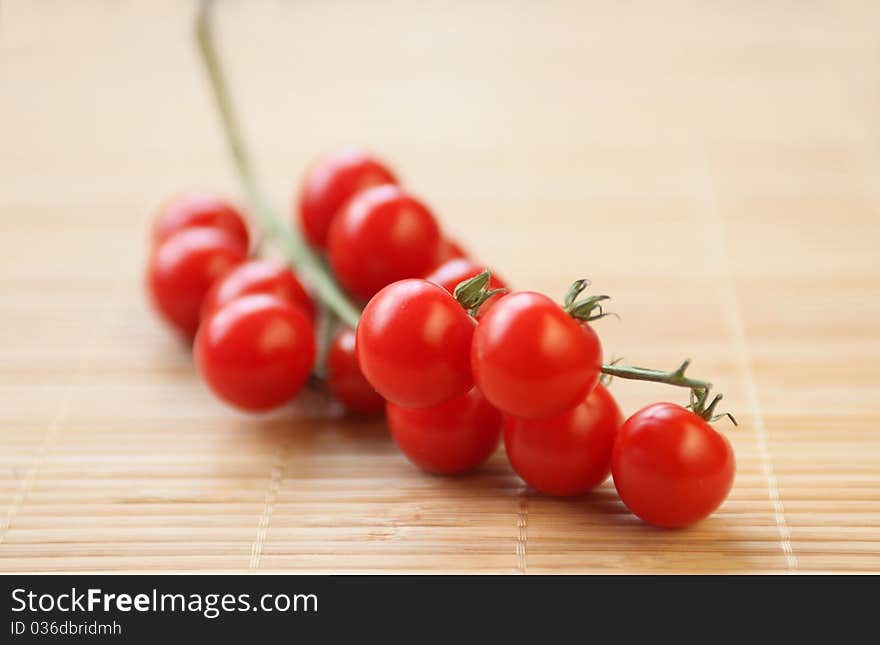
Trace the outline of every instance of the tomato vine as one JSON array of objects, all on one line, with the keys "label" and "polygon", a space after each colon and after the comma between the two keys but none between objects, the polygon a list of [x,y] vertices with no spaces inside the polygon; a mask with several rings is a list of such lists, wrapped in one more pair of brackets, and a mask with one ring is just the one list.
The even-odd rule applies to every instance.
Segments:
[{"label": "tomato vine", "polygon": [[[200,53],[219,114],[224,135],[238,176],[250,207],[257,213],[263,234],[275,240],[288,260],[310,285],[324,307],[352,329],[356,327],[362,310],[351,301],[328,270],[324,262],[309,246],[300,233],[276,213],[267,200],[257,180],[235,111],[229,87],[214,42],[211,16],[212,0],[201,0],[196,19],[196,37]],[[731,414],[714,414],[721,397],[720,393],[710,399],[709,395],[712,385],[709,381],[693,378],[685,375],[691,360],[685,360],[674,370],[666,371],[650,368],[624,365],[614,362],[602,365],[601,372],[610,377],[659,383],[690,389],[690,408],[703,419],[713,421],[726,416],[736,425],[736,421]],[[572,284],[564,301],[564,309],[572,317],[586,323],[613,314],[603,310],[602,303],[610,298],[606,295],[591,296],[578,301],[579,294],[589,285],[589,280],[581,279]],[[458,285],[454,295],[471,313],[475,313],[481,304],[503,290],[485,288],[490,276],[487,272]]]}]

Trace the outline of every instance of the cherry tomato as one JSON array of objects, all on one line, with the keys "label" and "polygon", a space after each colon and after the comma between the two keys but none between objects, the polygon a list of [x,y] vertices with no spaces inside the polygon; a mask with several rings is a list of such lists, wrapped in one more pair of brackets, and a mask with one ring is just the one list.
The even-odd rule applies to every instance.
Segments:
[{"label": "cherry tomato", "polygon": [[289,401],[302,389],[314,364],[316,348],[312,325],[301,309],[272,295],[254,294],[240,297],[215,310],[202,324],[195,342],[196,363],[203,379],[219,398],[239,408],[249,411],[265,411],[279,406]]},{"label": "cherry tomato", "polygon": [[244,252],[239,241],[222,230],[210,228],[192,228],[182,230],[171,236],[157,246],[150,257],[147,269],[147,287],[155,307],[164,319],[187,336],[193,336],[198,328],[202,303],[207,292],[216,278],[244,260]]},{"label": "cherry tomato", "polygon": [[354,195],[365,188],[383,184],[396,184],[397,180],[391,171],[381,162],[361,151],[353,149],[344,149],[332,153],[320,159],[311,166],[305,176],[301,187],[298,206],[300,226],[309,242],[316,247],[324,249],[332,220],[344,204]]},{"label": "cherry tomato", "polygon": [[154,243],[159,244],[180,230],[199,227],[217,228],[225,231],[239,242],[245,254],[249,247],[249,234],[243,216],[234,206],[219,198],[205,193],[188,193],[172,199],[161,207],[154,225],[153,234]]},{"label": "cherry tomato", "polygon": [[[427,275],[425,279],[441,286],[452,294],[460,282],[474,277],[482,273],[486,268],[465,258],[456,258],[446,262]],[[481,305],[476,318],[481,319],[503,294],[497,294]],[[506,284],[493,272],[487,285],[488,289],[508,288]]]},{"label": "cherry tomato", "polygon": [[432,266],[432,271],[451,260],[459,258],[469,258],[468,254],[458,242],[449,238],[443,238],[440,243]]},{"label": "cherry tomato", "polygon": [[355,350],[355,332],[348,328],[341,328],[336,334],[329,348],[326,359],[326,382],[331,393],[351,412],[364,415],[381,413],[385,406],[385,401],[366,380],[358,365]]},{"label": "cherry tomato", "polygon": [[636,515],[646,522],[660,527],[671,528],[685,527],[708,516],[725,500],[732,486],[735,472],[735,457],[729,441],[712,428],[710,424],[689,410],[673,403],[655,403],[640,410],[627,419],[618,434],[612,454],[612,472],[615,485],[624,504]]},{"label": "cherry tomato", "polygon": [[331,267],[343,287],[355,297],[367,300],[385,286],[397,280],[423,276],[430,267],[440,241],[439,228],[433,215],[423,204],[392,184],[363,190],[350,200],[333,221],[328,238],[328,248]]},{"label": "cherry tomato", "polygon": [[507,415],[529,419],[541,418],[558,414],[572,408],[585,399],[597,383],[602,363],[602,350],[597,336],[589,325],[582,325],[546,296],[532,292],[518,292],[501,297],[483,317],[474,335],[471,357],[475,383],[490,402]]},{"label": "cherry tomato", "polygon": [[252,259],[236,266],[216,280],[205,297],[202,307],[202,317],[205,318],[213,310],[243,295],[258,293],[274,295],[301,308],[311,322],[315,320],[315,304],[289,266],[273,260]]},{"label": "cherry tomato", "polygon": [[411,279],[396,282],[384,288],[368,303],[361,316],[356,333],[356,350],[359,364],[368,382],[386,399],[399,406],[414,408],[434,406],[467,393],[473,384],[469,362],[469,352],[476,322],[445,289],[424,280]]},{"label": "cherry tomato", "polygon": [[504,422],[504,436],[506,451],[513,468],[527,483],[544,494],[559,496],[581,495],[602,483],[611,472],[611,456],[615,438],[623,420],[622,414],[612,395],[598,383],[591,393],[577,406],[558,415],[541,419],[529,420],[506,416]]},{"label": "cherry tomato", "polygon": [[475,468],[483,463],[491,456],[498,444],[501,432],[502,417],[500,412],[491,406],[475,387],[470,392],[434,407],[415,409],[400,407],[389,402],[386,409],[387,417],[392,436],[402,451],[413,463],[430,472],[446,474],[460,473]]}]

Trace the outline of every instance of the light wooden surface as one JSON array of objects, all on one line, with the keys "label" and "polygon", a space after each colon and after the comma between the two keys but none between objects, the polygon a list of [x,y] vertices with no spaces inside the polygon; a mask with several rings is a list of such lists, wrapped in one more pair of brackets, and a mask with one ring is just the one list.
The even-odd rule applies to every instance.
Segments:
[{"label": "light wooden surface", "polygon": [[[610,482],[585,499],[559,502],[524,489],[499,452],[479,474],[451,480],[423,475],[398,455],[381,423],[351,422],[314,394],[269,418],[249,418],[222,407],[199,384],[187,352],[151,315],[141,289],[147,218],[158,203],[181,188],[200,187],[238,194],[191,38],[192,5],[182,2],[17,2],[0,7],[0,571],[225,570],[467,572],[795,572],[880,570],[880,189],[880,4],[873,2],[479,2],[475,3],[229,2],[220,6],[218,30],[246,129],[272,196],[284,210],[304,164],[321,151],[349,141],[369,146],[388,159],[467,244],[517,286],[561,295],[572,278],[588,275],[624,318],[597,323],[608,354],[663,368],[691,355],[694,373],[714,380],[743,425],[730,433],[740,466],[732,496],[715,516],[689,530],[668,533],[645,527],[623,509]],[[613,387],[626,410],[683,393],[619,382]]]}]

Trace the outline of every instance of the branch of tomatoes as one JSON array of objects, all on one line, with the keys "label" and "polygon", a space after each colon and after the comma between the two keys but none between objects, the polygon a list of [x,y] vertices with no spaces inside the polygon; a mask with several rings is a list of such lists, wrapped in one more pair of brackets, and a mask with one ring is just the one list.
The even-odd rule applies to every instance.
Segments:
[{"label": "branch of tomatoes", "polygon": [[[309,246],[298,232],[287,224],[270,206],[257,181],[233,106],[231,95],[214,43],[211,18],[212,0],[201,0],[196,21],[196,38],[220,116],[223,130],[238,175],[249,203],[259,217],[264,234],[278,243],[288,260],[309,283],[329,313],[324,319],[336,317],[354,330],[362,312],[346,295],[320,258]],[[722,395],[717,393],[710,401],[711,382],[688,377],[685,373],[691,361],[687,359],[674,370],[668,371],[611,363],[602,365],[601,372],[610,377],[653,382],[690,389],[690,409],[704,420],[714,421],[726,416],[736,425],[736,419],[729,413],[714,414]],[[564,310],[572,317],[585,323],[616,314],[604,311],[602,303],[610,299],[609,295],[593,295],[579,300],[580,295],[590,284],[589,280],[579,279],[572,284],[564,300]],[[471,315],[476,315],[481,305],[496,295],[506,293],[507,289],[488,289],[490,274],[486,272],[458,284],[454,293],[455,298]]]}]

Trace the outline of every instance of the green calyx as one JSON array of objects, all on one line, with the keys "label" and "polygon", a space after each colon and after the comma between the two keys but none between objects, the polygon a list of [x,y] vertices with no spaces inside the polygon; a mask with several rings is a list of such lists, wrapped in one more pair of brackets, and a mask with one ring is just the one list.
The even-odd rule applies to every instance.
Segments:
[{"label": "green calyx", "polygon": [[611,298],[607,295],[598,295],[590,296],[577,300],[580,295],[590,284],[589,279],[579,279],[572,284],[565,297],[564,304],[565,311],[572,317],[578,320],[589,322],[611,315],[618,317],[617,314],[610,312],[605,312],[601,303]]},{"label": "green calyx", "polygon": [[690,403],[687,407],[703,419],[709,422],[713,422],[726,417],[732,422],[734,426],[738,426],[738,422],[732,414],[727,412],[723,413],[715,414],[716,407],[723,397],[721,393],[716,394],[707,405],[709,398],[709,389],[704,389],[696,390],[692,389],[690,393]]},{"label": "green calyx", "polygon": [[481,274],[460,282],[454,289],[453,296],[472,316],[476,316],[481,306],[492,297],[498,294],[507,293],[507,290],[502,288],[496,289],[491,289],[487,286],[491,278],[491,274],[489,270],[484,270]]}]

